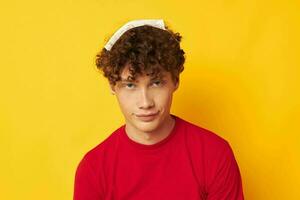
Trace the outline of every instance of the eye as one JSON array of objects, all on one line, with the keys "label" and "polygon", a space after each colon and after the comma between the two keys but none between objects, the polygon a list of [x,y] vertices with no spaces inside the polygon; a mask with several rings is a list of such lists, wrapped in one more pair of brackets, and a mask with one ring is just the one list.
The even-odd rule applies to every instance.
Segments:
[{"label": "eye", "polygon": [[127,83],[126,82],[125,87],[130,89],[134,88],[135,85],[132,83]]},{"label": "eye", "polygon": [[157,80],[153,82],[153,85],[158,86],[160,86],[164,83],[160,80]]}]

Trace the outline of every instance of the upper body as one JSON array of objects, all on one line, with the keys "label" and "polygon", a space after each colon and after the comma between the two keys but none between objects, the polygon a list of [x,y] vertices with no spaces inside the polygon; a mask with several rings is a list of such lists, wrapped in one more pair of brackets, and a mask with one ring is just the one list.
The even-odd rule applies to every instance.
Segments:
[{"label": "upper body", "polygon": [[[76,172],[74,192],[74,200],[86,200],[143,199],[182,199],[239,200],[243,198],[241,179],[240,173],[232,151],[228,142],[209,131],[192,124],[170,113],[173,95],[179,86],[179,75],[184,69],[184,52],[179,45],[181,38],[180,33],[174,33],[166,27],[159,21],[154,21],[154,25],[141,25],[140,20],[127,26],[128,30],[121,30],[116,33],[123,33],[118,39],[113,36],[115,43],[110,43],[109,48],[105,47],[97,56],[96,63],[98,68],[104,72],[104,76],[108,78],[111,92],[117,99],[122,113],[125,119],[125,124],[111,134],[108,138],[86,154],[80,163]],[[155,27],[159,23],[159,28]]]},{"label": "upper body", "polygon": [[195,125],[179,117],[172,115],[176,122],[170,134],[160,142],[150,145],[141,144],[130,139],[127,134],[124,125],[117,129],[105,140],[87,153],[81,161],[77,169],[75,183],[74,200],[144,200],[165,199],[180,200],[191,199],[200,200],[243,200],[243,195],[241,177],[239,169],[232,150],[228,142],[222,138],[210,131]]}]

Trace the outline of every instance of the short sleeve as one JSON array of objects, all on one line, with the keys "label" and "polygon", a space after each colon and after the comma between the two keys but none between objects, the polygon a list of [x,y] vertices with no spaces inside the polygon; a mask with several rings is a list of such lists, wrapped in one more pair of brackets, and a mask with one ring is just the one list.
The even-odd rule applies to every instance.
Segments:
[{"label": "short sleeve", "polygon": [[94,170],[91,168],[91,165],[88,160],[86,156],[81,160],[81,161],[78,166],[76,171],[75,178],[74,187],[73,200],[103,200],[104,198],[103,190],[101,189],[99,179],[96,174]]},{"label": "short sleeve", "polygon": [[225,148],[222,153],[220,157],[220,161],[218,163],[217,171],[213,174],[216,174],[208,186],[207,196],[207,200],[244,200],[240,171],[232,150],[228,142],[226,142]]}]

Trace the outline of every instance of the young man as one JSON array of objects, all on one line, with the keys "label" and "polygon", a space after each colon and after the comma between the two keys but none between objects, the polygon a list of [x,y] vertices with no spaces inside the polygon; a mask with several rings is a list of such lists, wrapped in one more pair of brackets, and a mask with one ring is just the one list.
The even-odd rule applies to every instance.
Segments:
[{"label": "young man", "polygon": [[189,200],[244,200],[240,172],[232,150],[228,142],[224,139],[210,131],[193,124],[177,116],[170,113],[173,93],[179,88],[179,74],[183,71],[184,57],[184,52],[180,47],[181,37],[179,33],[174,33],[164,25],[163,20],[135,20],[126,24],[115,33],[104,48],[97,56],[96,64],[98,68],[102,70],[109,81],[112,93],[116,96],[126,123],[116,130],[106,139],[86,154],[79,164],[76,172],[74,188],[74,200]]}]

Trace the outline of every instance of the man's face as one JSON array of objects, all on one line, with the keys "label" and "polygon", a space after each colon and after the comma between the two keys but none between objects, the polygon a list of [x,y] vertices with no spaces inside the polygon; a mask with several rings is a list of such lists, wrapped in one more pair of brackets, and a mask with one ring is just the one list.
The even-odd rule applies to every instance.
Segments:
[{"label": "man's face", "polygon": [[144,74],[136,77],[134,81],[127,80],[130,75],[129,66],[126,66],[122,72],[121,75],[122,80],[117,82],[115,86],[111,86],[112,92],[116,94],[119,105],[124,116],[126,121],[126,126],[128,126],[137,133],[143,132],[146,133],[153,133],[160,130],[170,115],[170,110],[172,101],[172,97],[173,93],[178,87],[179,82],[175,83],[173,82],[170,72],[165,71],[161,73],[163,77],[159,78],[151,77]]}]

